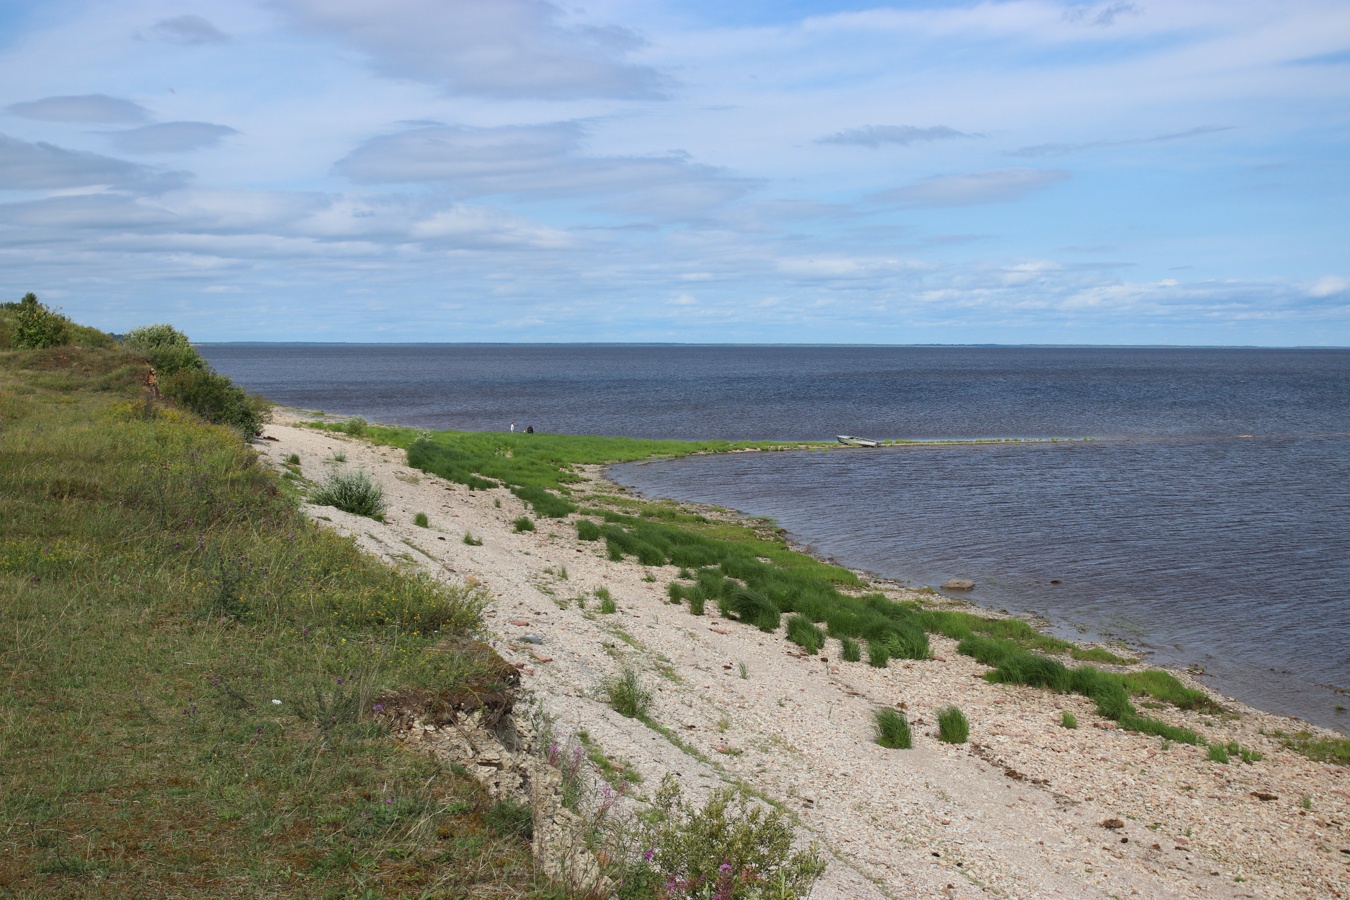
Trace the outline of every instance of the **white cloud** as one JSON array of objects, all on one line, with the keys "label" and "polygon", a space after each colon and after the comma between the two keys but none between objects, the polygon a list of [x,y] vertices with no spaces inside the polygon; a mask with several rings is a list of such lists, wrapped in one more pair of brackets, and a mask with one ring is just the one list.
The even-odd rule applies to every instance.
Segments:
[{"label": "white cloud", "polygon": [[1103,140],[1074,144],[1046,144],[1023,147],[1010,152],[1008,155],[1022,157],[1036,157],[1068,154],[1082,151],[1169,142],[1229,131],[1232,127],[1224,126],[1198,126],[1183,131],[1142,138],[1115,140]]},{"label": "white cloud", "polygon": [[919,207],[944,207],[973,205],[1013,201],[1070,178],[1070,172],[1056,169],[1003,168],[956,175],[933,176],[904,187],[876,194],[873,199],[880,202]]},{"label": "white cloud", "polygon": [[134,186],[149,189],[164,187],[172,180],[181,180],[171,176],[165,177],[144,166],[88,152],[68,150],[45,142],[31,143],[0,134],[0,189],[32,191],[104,185]]},{"label": "white cloud", "polygon": [[231,39],[202,16],[189,14],[160,20],[150,30],[149,35],[152,39],[187,45],[196,45],[226,43]]},{"label": "white cloud", "polygon": [[886,145],[906,146],[914,143],[953,139],[982,137],[983,135],[966,133],[946,126],[921,127],[907,125],[899,126],[870,125],[843,130],[819,139],[819,143],[863,146],[877,148]]},{"label": "white cloud", "polygon": [[595,206],[654,215],[694,216],[746,193],[751,183],[709,166],[692,163],[683,155],[599,157],[583,153],[581,145],[587,131],[577,122],[542,125],[471,128],[459,126],[422,127],[369,140],[335,164],[336,172],[362,183],[442,182],[460,197],[507,195],[522,197],[584,197]]},{"label": "white cloud", "polygon": [[585,97],[649,99],[662,96],[668,81],[653,69],[624,61],[627,56],[645,43],[636,33],[619,27],[566,22],[563,9],[541,0],[276,0],[308,29],[339,37],[367,53],[375,69],[385,75],[431,83],[452,94],[469,94],[503,98],[571,99]]},{"label": "white cloud", "polygon": [[1350,279],[1340,276],[1325,276],[1317,280],[1308,292],[1311,297],[1324,298],[1350,292]]},{"label": "white cloud", "polygon": [[149,111],[134,102],[101,94],[89,94],[76,96],[55,96],[33,101],[16,103],[6,107],[6,112],[23,118],[58,122],[82,123],[130,124],[144,121],[149,118]]},{"label": "white cloud", "polygon": [[111,133],[110,140],[116,148],[125,152],[138,153],[182,153],[217,146],[225,137],[239,133],[234,129],[226,126],[200,122],[169,122],[144,126],[127,131]]}]

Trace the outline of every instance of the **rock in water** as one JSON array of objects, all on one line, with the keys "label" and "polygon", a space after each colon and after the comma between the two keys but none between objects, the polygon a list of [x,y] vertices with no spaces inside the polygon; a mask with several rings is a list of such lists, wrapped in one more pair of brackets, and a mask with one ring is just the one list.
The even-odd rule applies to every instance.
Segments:
[{"label": "rock in water", "polygon": [[973,580],[953,578],[943,583],[940,587],[945,590],[954,590],[963,591],[972,590],[974,586]]}]

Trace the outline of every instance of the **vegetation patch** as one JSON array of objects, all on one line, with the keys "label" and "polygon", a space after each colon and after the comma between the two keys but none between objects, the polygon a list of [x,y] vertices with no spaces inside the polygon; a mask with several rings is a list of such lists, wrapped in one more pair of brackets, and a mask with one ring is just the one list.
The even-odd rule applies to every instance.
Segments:
[{"label": "vegetation patch", "polygon": [[344,470],[331,473],[327,480],[314,494],[310,501],[316,505],[332,506],[350,513],[378,520],[382,518],[386,510],[382,486],[374,482],[368,473],[358,470]]},{"label": "vegetation patch", "polygon": [[147,400],[145,358],[108,338],[85,344],[76,325],[68,345],[0,352],[0,593],[5,599],[0,649],[0,804],[0,883],[16,896],[273,897],[563,895],[535,872],[528,839],[494,824],[493,801],[472,780],[395,745],[386,735],[390,698],[415,688],[448,707],[513,689],[494,653],[477,641],[483,597],[477,591],[402,574],[361,553],[354,542],[304,520],[293,497],[233,429],[210,424],[184,408]]},{"label": "vegetation patch", "polygon": [[873,715],[877,733],[876,742],[882,746],[892,749],[912,749],[912,736],[911,727],[904,712],[889,708],[881,708],[874,711]]},{"label": "vegetation patch", "polygon": [[969,723],[967,718],[959,708],[953,705],[941,707],[937,712],[937,718],[939,730],[938,739],[947,743],[958,744],[965,743],[969,736]]}]

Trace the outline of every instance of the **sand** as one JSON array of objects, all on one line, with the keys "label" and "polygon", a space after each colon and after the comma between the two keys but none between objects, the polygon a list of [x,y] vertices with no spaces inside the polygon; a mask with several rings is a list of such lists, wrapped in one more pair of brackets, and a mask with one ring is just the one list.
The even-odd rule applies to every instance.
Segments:
[{"label": "sand", "polygon": [[[274,464],[297,453],[304,477],[319,482],[335,467],[365,470],[383,485],[389,509],[383,524],[326,507],[306,507],[307,514],[397,565],[420,568],[448,580],[474,579],[491,593],[487,624],[499,653],[522,670],[522,682],[564,735],[585,731],[596,746],[642,775],[637,792],[652,790],[670,772],[693,798],[735,782],[780,802],[799,818],[802,838],[816,841],[830,864],[811,896],[816,899],[899,897],[1350,897],[1350,778],[1346,767],[1309,761],[1266,735],[1309,727],[1300,721],[1258,711],[1216,694],[1230,716],[1150,708],[1146,713],[1264,755],[1258,762],[1212,763],[1205,749],[1123,731],[1094,714],[1090,700],[1027,687],[990,684],[979,677],[987,670],[937,635],[931,661],[893,662],[885,669],[840,661],[835,640],[814,657],[777,635],[667,603],[666,587],[677,571],[608,560],[602,544],[579,541],[573,523],[537,518],[537,531],[516,533],[511,522],[530,511],[506,489],[474,491],[407,467],[402,451],[295,425],[304,414],[283,410],[257,447]],[[676,733],[688,751],[649,727],[611,711],[600,688],[626,665],[636,670],[654,694],[651,716]],[[887,750],[874,743],[873,710],[887,706],[905,709],[914,730],[914,750]],[[972,723],[969,742],[956,746],[936,740],[936,709],[957,704]],[[592,469],[580,491],[621,492]],[[604,586],[616,601],[617,613],[602,616],[593,592]],[[873,585],[898,600],[918,596],[891,583]],[[1075,714],[1079,728],[1061,727],[1063,711]],[[426,513],[430,527],[415,526],[415,514]],[[466,531],[482,541],[481,547],[463,543]]]}]

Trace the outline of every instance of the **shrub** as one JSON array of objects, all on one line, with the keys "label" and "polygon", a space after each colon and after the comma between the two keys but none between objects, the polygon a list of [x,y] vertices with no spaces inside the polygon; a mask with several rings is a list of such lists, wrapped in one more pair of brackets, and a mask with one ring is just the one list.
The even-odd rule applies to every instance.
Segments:
[{"label": "shrub", "polygon": [[14,349],[39,349],[63,345],[69,342],[72,324],[68,318],[43,304],[30,291],[19,301],[12,331],[11,344]]},{"label": "shrub", "polygon": [[235,427],[248,436],[257,435],[270,417],[270,403],[260,396],[249,394],[226,377],[206,368],[184,368],[161,380],[161,388],[165,395],[210,422]]},{"label": "shrub", "polygon": [[368,423],[362,416],[353,416],[338,426],[338,430],[349,435],[356,436],[363,436],[367,433]]},{"label": "shrub", "polygon": [[612,708],[625,717],[646,720],[652,696],[651,692],[643,686],[637,674],[630,668],[624,667],[620,676],[606,683],[605,692]]},{"label": "shrub", "polygon": [[344,471],[331,474],[326,483],[313,495],[312,502],[317,505],[332,506],[350,513],[376,519],[382,517],[386,509],[381,486],[372,481],[371,476],[362,471]]},{"label": "shrub", "polygon": [[1068,711],[1063,711],[1061,715],[1060,723],[1063,728],[1069,729],[1073,729],[1077,728],[1077,720],[1075,715]]},{"label": "shrub", "polygon": [[684,801],[674,777],[667,775],[654,797],[648,813],[639,820],[633,839],[633,858],[617,876],[619,897],[661,897],[670,900],[693,900],[697,898],[763,898],[767,900],[804,900],[826,866],[814,847],[793,852],[794,834],[790,817],[783,809],[769,808],[730,787],[714,792],[700,809]]},{"label": "shrub", "polygon": [[429,527],[429,520],[427,514],[420,512],[415,514],[413,521],[416,526],[424,528]]},{"label": "shrub", "polygon": [[939,739],[944,742],[956,744],[964,743],[969,737],[969,723],[963,712],[957,706],[949,705],[938,710],[937,715],[939,730]]},{"label": "shrub", "polygon": [[809,654],[816,654],[824,644],[825,636],[822,630],[807,618],[799,614],[789,617],[786,634],[788,640],[800,646]]},{"label": "shrub", "polygon": [[532,519],[526,516],[522,516],[515,519],[513,523],[514,530],[519,533],[526,532],[531,532],[535,531],[535,524]]},{"label": "shrub", "polygon": [[912,735],[910,726],[904,713],[890,708],[881,708],[874,711],[874,716],[877,732],[876,742],[882,746],[892,749],[912,749]]},{"label": "shrub", "polygon": [[191,345],[188,336],[165,323],[134,328],[124,336],[123,341],[126,347],[142,355],[162,378],[187,369],[205,370],[207,363]]}]

